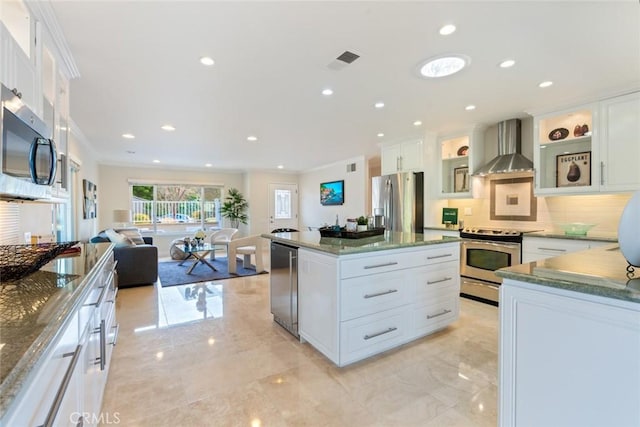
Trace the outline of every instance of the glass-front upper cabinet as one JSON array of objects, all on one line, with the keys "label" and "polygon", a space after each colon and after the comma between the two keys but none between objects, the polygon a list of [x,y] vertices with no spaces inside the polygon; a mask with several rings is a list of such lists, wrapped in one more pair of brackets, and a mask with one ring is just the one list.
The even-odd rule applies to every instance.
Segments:
[{"label": "glass-front upper cabinet", "polygon": [[576,108],[541,116],[534,117],[534,163],[536,171],[536,194],[571,194],[597,191],[600,173],[597,167],[599,163],[598,142],[598,113],[597,104],[591,104]]},{"label": "glass-front upper cabinet", "polygon": [[472,189],[472,180],[471,175],[478,166],[481,160],[483,148],[482,144],[484,137],[484,127],[477,126],[469,131],[439,137],[438,139],[440,154],[440,198],[470,198]]}]

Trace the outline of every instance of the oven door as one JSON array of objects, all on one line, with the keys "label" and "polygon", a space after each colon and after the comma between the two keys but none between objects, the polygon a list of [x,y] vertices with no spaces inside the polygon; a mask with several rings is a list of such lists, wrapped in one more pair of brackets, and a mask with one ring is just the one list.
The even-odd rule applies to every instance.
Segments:
[{"label": "oven door", "polygon": [[518,243],[508,243],[474,240],[462,240],[461,247],[461,276],[472,278],[495,283],[501,283],[503,279],[494,274],[495,270],[519,264],[521,263],[521,245]]}]

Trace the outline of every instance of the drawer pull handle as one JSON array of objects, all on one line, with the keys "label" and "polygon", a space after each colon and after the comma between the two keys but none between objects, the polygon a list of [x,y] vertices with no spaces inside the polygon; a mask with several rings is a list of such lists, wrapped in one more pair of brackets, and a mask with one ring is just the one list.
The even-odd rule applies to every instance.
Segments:
[{"label": "drawer pull handle", "polygon": [[364,269],[372,269],[377,268],[391,266],[396,265],[399,263],[397,262],[387,262],[389,263],[378,264],[376,265],[364,266]]},{"label": "drawer pull handle", "polygon": [[365,294],[363,298],[367,299],[385,295],[397,292],[399,291],[396,289],[391,289],[389,290],[373,294]]},{"label": "drawer pull handle", "polygon": [[448,257],[454,255],[450,253],[446,254],[433,256],[428,256],[427,258],[428,260],[442,258]]},{"label": "drawer pull handle", "polygon": [[564,252],[568,251],[566,249],[550,248],[542,247],[537,248],[540,250],[551,251],[562,252]]},{"label": "drawer pull handle", "polygon": [[78,345],[74,352],[64,354],[63,357],[73,356],[68,368],[57,391],[52,405],[47,415],[43,426],[48,427],[53,426],[57,414],[59,410],[73,374],[81,352],[82,345]]},{"label": "drawer pull handle", "polygon": [[397,330],[397,327],[389,327],[387,330],[376,333],[370,335],[366,335],[365,334],[364,339],[367,340],[386,334],[394,331]]},{"label": "drawer pull handle", "polygon": [[430,319],[435,318],[440,316],[445,315],[452,312],[452,310],[448,310],[446,309],[441,312],[437,314],[433,315],[427,315],[427,319]]},{"label": "drawer pull handle", "polygon": [[447,281],[452,280],[452,277],[445,277],[442,279],[431,281],[427,281],[427,285],[430,285]]},{"label": "drawer pull handle", "polygon": [[116,297],[117,297],[118,289],[120,288],[115,288],[115,290],[113,294],[113,299],[105,301],[108,303],[115,303]]}]

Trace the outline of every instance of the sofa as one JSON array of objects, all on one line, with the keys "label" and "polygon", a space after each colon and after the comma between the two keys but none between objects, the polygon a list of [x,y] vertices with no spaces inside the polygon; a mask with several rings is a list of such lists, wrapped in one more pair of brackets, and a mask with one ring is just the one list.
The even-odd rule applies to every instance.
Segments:
[{"label": "sofa", "polygon": [[101,231],[98,235],[90,239],[90,243],[111,242],[115,243],[114,253],[114,257],[117,262],[116,269],[118,287],[129,287],[153,284],[157,280],[158,274],[158,248],[154,246],[152,237],[142,237],[136,228],[126,228],[122,229],[109,229]]}]

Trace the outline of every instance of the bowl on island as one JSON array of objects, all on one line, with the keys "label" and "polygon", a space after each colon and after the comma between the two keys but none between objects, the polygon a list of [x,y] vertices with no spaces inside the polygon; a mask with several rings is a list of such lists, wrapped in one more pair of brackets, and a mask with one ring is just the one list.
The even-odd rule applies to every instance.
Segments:
[{"label": "bowl on island", "polygon": [[565,235],[574,236],[586,236],[588,231],[597,224],[577,223],[569,223],[567,224],[559,224],[560,228],[563,230]]}]

